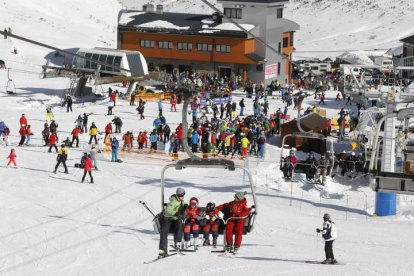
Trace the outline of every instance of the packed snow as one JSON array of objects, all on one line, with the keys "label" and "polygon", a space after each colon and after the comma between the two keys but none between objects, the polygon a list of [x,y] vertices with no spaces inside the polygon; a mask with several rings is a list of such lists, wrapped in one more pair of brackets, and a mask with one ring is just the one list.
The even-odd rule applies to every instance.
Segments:
[{"label": "packed snow", "polygon": [[[89,151],[88,134],[81,135],[81,147],[69,149],[69,175],[63,174],[61,167],[56,175],[52,173],[56,160],[56,153],[48,153],[41,141],[41,133],[46,114],[46,107],[51,107],[59,127],[58,134],[61,140],[69,136],[78,115],[91,112],[90,122],[95,122],[101,131],[114,116],[106,116],[107,99],[74,103],[74,112],[67,113],[65,108],[60,105],[62,96],[69,83],[67,78],[40,79],[41,65],[49,50],[9,38],[0,40],[0,59],[5,60],[16,88],[17,95],[6,95],[7,71],[0,68],[0,118],[11,128],[10,147],[0,147],[0,194],[2,225],[0,232],[0,275],[259,275],[412,275],[414,243],[411,239],[414,217],[413,199],[409,196],[399,196],[398,215],[391,217],[372,217],[375,194],[364,177],[352,179],[339,176],[329,180],[325,190],[304,183],[300,174],[294,178],[299,182],[285,182],[279,169],[280,148],[277,139],[271,139],[266,147],[265,159],[250,158],[242,164],[252,171],[258,202],[258,218],[253,231],[244,237],[239,256],[232,258],[222,258],[210,252],[211,248],[201,247],[198,252],[175,256],[147,265],[142,263],[157,257],[159,236],[155,234],[152,225],[152,216],[138,201],[144,201],[155,213],[161,210],[160,176],[163,166],[172,162],[166,154],[119,154],[124,163],[110,163],[108,153],[102,152],[98,157],[99,171],[94,171],[95,184],[80,183],[82,171],[73,166],[79,162],[83,152]],[[116,15],[121,6],[118,2],[76,1],[46,1],[42,5],[20,0],[0,4],[7,12],[0,19],[2,29],[11,27],[14,33],[64,48],[92,47],[116,44]],[[198,197],[202,206],[211,201],[220,203],[232,200],[236,191],[247,191],[248,204],[253,204],[244,173],[207,169],[187,169],[180,171],[170,170],[167,174],[167,195],[172,194],[178,186],[187,190],[186,200],[193,196]],[[345,265],[329,266],[306,264],[307,260],[324,260],[323,241],[314,230],[322,225],[322,215],[328,211],[337,225],[339,237],[334,244],[335,257]],[[121,116],[124,122],[123,131],[151,130],[153,120],[158,113],[156,103],[147,103],[145,120],[140,121],[134,108],[125,100],[120,100],[114,110],[114,115]],[[26,114],[34,134],[31,146],[17,147],[20,115]],[[329,91],[326,97],[328,117],[338,113],[344,102],[335,102],[336,91]],[[166,118],[173,130],[181,120],[181,104],[177,113],[166,112]],[[6,158],[12,148],[16,149],[18,169],[6,168]],[[276,98],[270,98],[270,111],[274,111],[283,104]],[[246,113],[252,113],[252,100],[246,98]],[[318,103],[315,99],[307,98],[304,107]],[[125,88],[114,84],[112,88],[125,92]],[[237,102],[243,95],[239,90],[234,97]],[[169,110],[167,101],[163,109]],[[18,54],[12,53],[16,46]]]}]

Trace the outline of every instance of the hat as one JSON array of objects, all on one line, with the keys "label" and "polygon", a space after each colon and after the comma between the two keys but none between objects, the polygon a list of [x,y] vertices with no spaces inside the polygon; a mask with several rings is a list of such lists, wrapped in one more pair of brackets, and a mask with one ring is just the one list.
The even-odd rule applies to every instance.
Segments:
[{"label": "hat", "polygon": [[235,199],[239,201],[244,199],[245,197],[243,192],[236,192],[235,197]]},{"label": "hat", "polygon": [[324,220],[329,220],[330,218],[330,214],[326,213],[325,213],[323,217]]},{"label": "hat", "polygon": [[181,197],[185,195],[185,191],[184,188],[179,187],[179,188],[176,189],[176,195],[179,197]]}]

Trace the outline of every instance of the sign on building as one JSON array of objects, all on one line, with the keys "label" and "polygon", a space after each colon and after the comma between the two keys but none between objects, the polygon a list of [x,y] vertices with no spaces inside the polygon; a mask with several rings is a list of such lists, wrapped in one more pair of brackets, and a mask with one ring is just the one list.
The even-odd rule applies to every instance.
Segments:
[{"label": "sign on building", "polygon": [[276,78],[277,76],[278,69],[278,65],[276,64],[272,64],[270,65],[266,65],[265,68],[265,79]]}]

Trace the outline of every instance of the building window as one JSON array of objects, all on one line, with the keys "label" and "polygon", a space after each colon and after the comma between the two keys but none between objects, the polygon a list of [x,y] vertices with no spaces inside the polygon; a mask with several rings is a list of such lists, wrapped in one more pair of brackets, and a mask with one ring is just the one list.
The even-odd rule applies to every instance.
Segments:
[{"label": "building window", "polygon": [[277,11],[277,18],[283,18],[283,8],[278,8]]},{"label": "building window", "polygon": [[177,49],[179,50],[192,51],[192,43],[180,42],[178,42],[177,45]]},{"label": "building window", "polygon": [[173,43],[169,41],[158,41],[158,48],[163,49],[172,49],[173,45]]},{"label": "building window", "polygon": [[287,37],[283,38],[283,48],[284,48],[288,47],[289,43],[289,39],[290,38]]},{"label": "building window", "polygon": [[277,75],[280,76],[281,72],[281,64],[279,61],[277,68]]},{"label": "building window", "polygon": [[154,41],[152,40],[141,40],[140,43],[141,48],[154,48]]},{"label": "building window", "polygon": [[216,52],[230,53],[231,51],[231,47],[228,45],[216,45]]},{"label": "building window", "polygon": [[293,46],[294,36],[294,32],[291,32],[290,40],[290,44],[288,45]]},{"label": "building window", "polygon": [[232,18],[241,19],[242,17],[242,9],[240,8],[224,8],[224,15],[228,18]]},{"label": "building window", "polygon": [[260,64],[256,65],[256,71],[258,71],[263,72],[264,68],[264,65],[263,64]]},{"label": "building window", "polygon": [[198,51],[202,51],[211,52],[212,50],[212,44],[197,44]]}]

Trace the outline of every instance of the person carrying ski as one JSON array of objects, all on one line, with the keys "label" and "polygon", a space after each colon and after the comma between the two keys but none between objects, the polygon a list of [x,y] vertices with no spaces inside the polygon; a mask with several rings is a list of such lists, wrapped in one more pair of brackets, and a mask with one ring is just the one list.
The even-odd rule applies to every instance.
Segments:
[{"label": "person carrying ski", "polygon": [[[250,210],[247,206],[247,202],[245,196],[243,192],[236,192],[235,196],[233,201],[217,206],[216,209],[215,214],[224,209],[228,209],[230,212],[230,217],[237,219],[229,219],[226,226],[226,252],[232,252],[235,254],[237,254],[242,242],[242,236],[244,228],[244,217],[249,216]],[[235,235],[234,245],[233,243],[233,235]]]},{"label": "person carrying ski", "polygon": [[6,159],[9,159],[9,162],[7,164],[7,168],[12,162],[16,168],[17,167],[16,162],[16,157],[15,150],[12,148],[10,152],[10,153]]},{"label": "person carrying ski", "polygon": [[67,158],[68,154],[68,152],[65,146],[66,145],[61,145],[61,147],[58,152],[57,159],[57,163],[55,167],[54,173],[56,174],[58,168],[61,163],[63,164],[65,170],[64,173],[68,174],[68,169],[66,163]]},{"label": "person carrying ski", "polygon": [[338,261],[334,258],[333,247],[333,243],[337,237],[337,232],[335,223],[330,220],[330,214],[326,213],[325,213],[323,217],[324,222],[323,224],[323,228],[321,229],[317,228],[316,231],[318,233],[322,233],[322,236],[325,241],[325,247],[324,247],[326,258],[325,260],[320,263],[325,264],[336,264],[337,262]]},{"label": "person carrying ski", "polygon": [[83,183],[85,179],[87,173],[90,177],[90,183],[94,183],[92,173],[93,163],[90,153],[85,159],[83,164],[84,172],[81,182]]},{"label": "person carrying ski", "polygon": [[204,239],[203,246],[207,246],[210,245],[210,241],[209,237],[211,232],[213,238],[213,242],[212,244],[214,248],[217,246],[218,231],[219,229],[220,220],[216,213],[216,208],[215,203],[211,202],[210,202],[206,205],[206,224],[203,229],[203,237]]},{"label": "person carrying ski", "polygon": [[289,155],[284,160],[284,165],[282,169],[283,171],[284,176],[286,180],[290,180],[292,177],[292,175],[294,168],[298,162],[298,160],[293,150],[290,150]]},{"label": "person carrying ski", "polygon": [[183,233],[183,225],[182,218],[185,210],[183,202],[185,194],[185,190],[179,186],[174,194],[170,196],[169,201],[162,213],[161,224],[160,238],[159,247],[159,258],[162,258],[168,256],[167,250],[168,242],[168,234],[172,226],[174,230],[174,246],[176,249],[180,249],[179,243],[181,242]]},{"label": "person carrying ski", "polygon": [[185,211],[184,216],[184,223],[185,221],[184,230],[184,240],[185,242],[184,247],[188,249],[191,237],[191,233],[193,235],[194,243],[194,247],[196,248],[198,244],[197,243],[199,235],[200,228],[200,224],[199,221],[203,218],[201,213],[202,213],[201,209],[199,207],[199,202],[197,198],[196,197],[192,197],[189,202],[189,204]]}]

